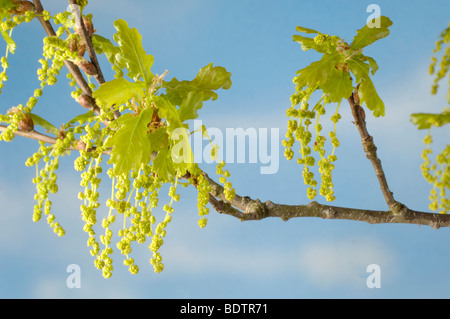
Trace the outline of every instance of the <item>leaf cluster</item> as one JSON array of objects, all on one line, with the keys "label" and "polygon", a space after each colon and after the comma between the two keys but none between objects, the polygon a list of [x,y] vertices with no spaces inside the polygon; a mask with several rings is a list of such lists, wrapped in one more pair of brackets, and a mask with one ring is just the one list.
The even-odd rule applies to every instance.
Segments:
[{"label": "leaf cluster", "polygon": [[347,99],[352,93],[356,89],[359,96],[361,106],[364,102],[368,109],[372,111],[375,117],[385,116],[385,107],[375,88],[370,76],[375,74],[378,69],[378,65],[374,59],[363,54],[363,49],[376,41],[389,35],[389,28],[392,24],[391,20],[387,17],[381,16],[379,22],[380,28],[372,28],[367,25],[358,30],[351,44],[349,44],[337,36],[330,36],[315,30],[302,27],[296,27],[298,32],[309,34],[315,34],[314,38],[302,35],[294,35],[293,40],[301,44],[302,49],[306,51],[312,49],[323,54],[321,59],[298,71],[294,81],[297,90],[300,91],[306,87],[313,88],[313,90],[322,90],[324,94],[328,95],[332,102],[339,102],[343,99]]},{"label": "leaf cluster", "polygon": [[141,42],[142,38],[136,29],[131,29],[124,20],[117,20],[114,24],[117,32],[114,36],[117,45],[101,37],[95,37],[98,52],[104,53],[111,63],[119,70],[126,69],[128,78],[121,77],[121,72],[116,73],[117,78],[101,85],[94,93],[94,97],[106,113],[111,108],[126,112],[118,120],[111,124],[115,131],[105,145],[112,148],[110,162],[114,166],[115,174],[127,174],[131,170],[137,171],[141,166],[151,161],[153,154],[157,154],[153,162],[159,175],[168,181],[175,176],[175,172],[183,174],[188,170],[193,161],[189,142],[187,121],[198,117],[198,111],[202,108],[205,101],[217,99],[216,89],[229,89],[231,85],[231,74],[222,67],[214,67],[212,63],[200,69],[196,77],[190,81],[180,81],[175,78],[169,81],[165,81],[163,76],[154,75],[151,70],[154,61],[153,57],[145,52]]}]

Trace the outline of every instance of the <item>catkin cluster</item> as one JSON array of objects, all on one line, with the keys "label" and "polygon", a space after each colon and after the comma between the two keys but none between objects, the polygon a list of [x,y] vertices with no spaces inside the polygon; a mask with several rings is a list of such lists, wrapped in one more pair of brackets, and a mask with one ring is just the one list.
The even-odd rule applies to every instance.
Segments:
[{"label": "catkin cluster", "polygon": [[[312,93],[317,89],[308,87],[305,89],[299,90],[291,96],[291,106],[287,109],[286,114],[288,118],[286,139],[281,142],[285,148],[284,155],[288,160],[292,160],[295,154],[293,148],[296,142],[299,142],[300,146],[298,151],[299,155],[297,159],[298,164],[302,166],[302,175],[305,185],[307,185],[307,195],[310,200],[314,199],[317,195],[317,190],[318,182],[315,178],[312,168],[317,164],[321,180],[319,194],[329,201],[335,200],[332,179],[332,172],[334,168],[334,163],[337,159],[335,152],[336,148],[339,147],[339,141],[336,134],[336,125],[342,116],[338,113],[339,104],[331,119],[334,126],[333,130],[328,133],[328,137],[331,142],[332,150],[328,156],[326,153],[325,144],[327,137],[322,134],[323,129],[320,119],[326,112],[326,105],[331,102],[328,96],[323,94],[320,100],[311,108],[309,103]],[[312,154],[318,155],[318,162]],[[314,134],[310,131],[314,130]]]}]

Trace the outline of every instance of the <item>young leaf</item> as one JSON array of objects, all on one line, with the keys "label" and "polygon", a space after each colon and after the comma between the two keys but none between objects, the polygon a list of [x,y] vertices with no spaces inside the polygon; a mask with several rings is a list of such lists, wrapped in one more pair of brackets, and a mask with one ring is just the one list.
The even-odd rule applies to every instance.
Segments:
[{"label": "young leaf", "polygon": [[370,66],[366,63],[358,59],[352,59],[354,58],[347,60],[347,64],[349,68],[350,71],[355,75],[356,79],[356,83],[360,83],[362,78],[369,77]]},{"label": "young leaf", "polygon": [[309,51],[307,50],[313,49],[320,53],[327,53],[327,52],[326,48],[322,45],[320,45],[316,44],[313,38],[306,37],[299,35],[293,35],[293,40],[301,44],[301,47],[303,51]]},{"label": "young leaf", "polygon": [[151,147],[150,140],[147,133],[148,128],[147,126],[151,121],[153,112],[151,108],[147,108],[142,110],[139,114],[124,114],[117,120],[121,126],[115,134],[107,140],[106,147],[112,147],[109,163],[114,164],[114,170],[115,174],[128,174],[130,170],[136,171],[140,168],[141,164],[146,164],[150,162],[151,158]]},{"label": "young leaf", "polygon": [[112,44],[112,42],[108,39],[96,34],[95,33],[92,37],[92,42],[95,49],[98,55],[99,54],[104,53],[109,62],[115,65],[120,69],[126,68],[124,67],[126,66],[122,64],[116,59],[116,55],[120,53],[120,48]]},{"label": "young leaf", "polygon": [[8,32],[4,30],[1,30],[2,37],[3,37],[5,41],[10,52],[13,54],[15,53],[16,45],[16,44],[13,39],[9,36]]},{"label": "young leaf", "polygon": [[214,91],[220,89],[229,89],[231,86],[231,73],[227,72],[225,68],[218,66],[214,68],[212,63],[200,69],[200,70],[194,80],[190,81],[178,81],[175,77],[169,82],[164,82],[164,86],[166,90],[165,98],[170,101],[173,105],[180,105],[180,119],[182,122],[189,119],[194,119],[198,117],[197,111],[203,106],[203,102],[209,100],[209,99],[216,100],[218,96]]},{"label": "young leaf", "polygon": [[370,78],[371,77],[365,77],[361,80],[358,92],[361,106],[364,101],[368,109],[372,111],[375,117],[385,116],[385,107],[384,103],[379,96]]},{"label": "young leaf", "polygon": [[372,28],[367,25],[357,31],[357,35],[355,36],[351,45],[351,49],[355,51],[363,48],[369,45],[378,40],[388,36],[390,32],[388,28],[393,24],[391,20],[388,17],[382,16],[377,19],[381,27],[372,27]]},{"label": "young leaf", "polygon": [[302,32],[309,34],[318,34],[319,32],[315,30],[307,28],[301,27],[302,26],[297,26],[295,31]]},{"label": "young leaf", "polygon": [[10,15],[9,10],[14,8],[18,6],[19,4],[10,0],[0,0],[0,19],[3,20],[4,18],[8,18]]},{"label": "young leaf", "polygon": [[169,129],[172,130],[177,128],[182,127],[182,123],[179,117],[177,109],[164,97],[160,96],[153,96],[153,101],[155,105],[158,109],[159,117],[164,118],[168,121],[169,125]]},{"label": "young leaf", "polygon": [[153,165],[159,177],[165,182],[169,181],[175,174],[175,170],[172,159],[171,154],[171,153],[168,148],[169,147],[165,147],[161,148],[153,162]]},{"label": "young leaf", "polygon": [[35,125],[38,125],[42,127],[48,131],[56,136],[60,135],[59,134],[59,130],[53,125],[46,120],[35,114],[31,113],[27,113],[33,121],[34,126]]},{"label": "young leaf", "polygon": [[179,113],[180,121],[184,122],[186,120],[193,119],[197,119],[198,115],[197,111],[202,108],[203,101],[207,100],[204,93],[200,91],[191,91],[183,101],[180,106]]},{"label": "young leaf", "polygon": [[188,131],[183,125],[176,108],[164,97],[158,96],[154,96],[153,101],[158,110],[160,117],[167,119],[169,125],[167,128],[172,143],[171,148],[171,166],[179,172],[183,174],[189,168],[193,161],[192,149],[189,142]]},{"label": "young leaf", "polygon": [[308,85],[311,87],[318,85],[322,85],[327,82],[333,71],[340,61],[341,57],[338,53],[330,55],[331,54],[324,54],[321,60],[312,63],[308,66],[298,71],[297,74],[300,74],[295,78],[295,82],[298,88],[302,88]]},{"label": "young leaf", "polygon": [[341,71],[334,68],[332,71],[330,76],[326,82],[322,85],[322,89],[324,93],[328,94],[332,102],[340,102],[343,98],[346,99],[351,96],[353,89],[352,81],[348,72]]},{"label": "young leaf", "polygon": [[119,44],[120,50],[116,57],[119,62],[125,64],[129,72],[127,75],[132,79],[142,78],[147,85],[150,85],[154,76],[150,70],[154,61],[153,55],[147,55],[142,46],[142,37],[139,33],[136,28],[130,29],[126,21],[119,19],[114,22],[114,25],[118,32],[114,36],[114,40]]},{"label": "young leaf", "polygon": [[173,144],[171,147],[171,157],[175,167],[179,173],[184,174],[190,168],[193,161],[193,154],[189,139],[188,132],[187,128],[178,128],[171,133],[171,139]]},{"label": "young leaf", "polygon": [[[231,86],[231,73],[227,72],[225,68],[218,66],[213,68],[213,63],[211,63],[206,66],[200,69],[200,70],[196,77],[193,81],[201,90],[217,90],[221,88],[225,89],[229,89]],[[216,94],[214,99],[218,98]]]},{"label": "young leaf", "polygon": [[416,128],[418,129],[428,129],[432,127],[432,126],[439,127],[443,126],[450,123],[450,112],[445,112],[437,114],[427,113],[415,113],[411,115],[411,122],[418,127]]},{"label": "young leaf", "polygon": [[86,112],[88,113],[84,113],[77,116],[72,119],[63,126],[66,128],[66,129],[76,122],[78,122],[81,124],[82,124],[89,120],[88,119],[93,117],[97,115],[94,112],[90,111]]},{"label": "young leaf", "polygon": [[123,78],[119,78],[104,83],[98,87],[98,89],[93,93],[93,97],[96,99],[99,104],[103,106],[120,105],[124,103],[134,97],[137,101],[141,101],[143,99],[144,95],[145,84],[140,81],[134,82],[130,82]]},{"label": "young leaf", "polygon": [[0,10],[8,10],[10,9],[18,6],[18,4],[11,0],[0,0]]},{"label": "young leaf", "polygon": [[161,127],[148,134],[148,137],[150,141],[151,149],[152,152],[158,152],[164,144],[167,144],[168,138],[166,129],[163,127]]},{"label": "young leaf", "polygon": [[375,75],[376,72],[379,68],[377,63],[373,58],[366,56],[364,56],[365,60],[367,60],[369,63],[371,70],[371,74],[374,75]]}]

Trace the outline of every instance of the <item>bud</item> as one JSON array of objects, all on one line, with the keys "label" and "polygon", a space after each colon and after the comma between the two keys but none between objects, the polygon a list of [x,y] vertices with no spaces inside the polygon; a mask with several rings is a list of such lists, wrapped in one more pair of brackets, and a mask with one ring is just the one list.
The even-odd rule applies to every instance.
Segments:
[{"label": "bud", "polygon": [[75,36],[70,38],[69,45],[69,50],[73,52],[77,52],[80,57],[83,57],[86,50],[86,45],[81,41],[79,36],[77,35]]},{"label": "bud", "polygon": [[94,29],[92,21],[86,17],[83,17],[83,22],[87,31],[89,36],[92,36],[95,32],[96,30]]},{"label": "bud", "polygon": [[23,116],[21,120],[20,120],[18,124],[18,128],[23,131],[29,132],[33,130],[34,128],[34,124],[32,118],[27,114],[23,114]]},{"label": "bud", "polygon": [[[93,26],[93,25],[92,21],[88,18],[84,16],[83,18],[82,16],[84,26],[88,35],[89,36],[91,37],[96,31]],[[81,28],[76,28],[76,31],[78,35],[82,36],[82,31],[79,29]]]},{"label": "bud", "polygon": [[22,15],[24,14],[28,11],[34,11],[35,9],[35,8],[32,2],[28,1],[13,1],[18,4],[18,6],[14,8],[14,12],[10,12],[18,15]]},{"label": "bud", "polygon": [[359,87],[359,85],[358,83],[357,90],[354,91],[353,96],[353,97],[355,104],[360,105],[360,100],[358,91]]},{"label": "bud", "polygon": [[27,114],[22,112],[21,108],[17,107],[12,107],[7,111],[7,115],[13,116],[19,116],[20,120],[17,124],[19,129],[23,131],[29,132],[33,130],[34,128],[34,124],[32,118]]},{"label": "bud", "polygon": [[80,68],[87,74],[90,75],[94,75],[98,74],[97,70],[94,64],[86,60],[85,60],[77,63]]},{"label": "bud", "polygon": [[86,94],[83,94],[79,96],[77,100],[80,104],[82,106],[86,108],[90,109],[95,105],[94,101],[90,96]]}]

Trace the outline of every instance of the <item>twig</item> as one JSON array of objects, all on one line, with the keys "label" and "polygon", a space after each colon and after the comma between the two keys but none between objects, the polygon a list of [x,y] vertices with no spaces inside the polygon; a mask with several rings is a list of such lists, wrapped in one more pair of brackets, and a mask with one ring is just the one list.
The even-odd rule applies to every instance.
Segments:
[{"label": "twig", "polygon": [[[34,130],[28,131],[27,131],[18,130],[14,132],[14,134],[19,136],[28,138],[50,144],[56,144],[57,140],[58,139],[38,132]],[[0,124],[0,132],[5,131],[8,127]],[[81,149],[73,147],[71,150],[81,150]]]},{"label": "twig", "polygon": [[[85,94],[92,96],[92,91],[87,83],[78,67],[73,62],[65,60],[64,62],[69,71],[73,76],[76,82],[83,92]],[[48,36],[57,36],[50,22],[49,21],[45,21],[41,15],[44,10],[40,0],[33,0],[37,17],[44,29]]]},{"label": "twig", "polygon": [[382,193],[388,206],[391,211],[396,214],[405,208],[405,206],[394,199],[393,194],[389,188],[385,174],[380,160],[377,155],[377,148],[374,143],[373,138],[368,132],[365,120],[364,110],[362,108],[358,103],[358,99],[356,95],[352,95],[348,100],[354,119],[360,135],[363,148],[374,169],[379,182]]},{"label": "twig", "polygon": [[76,14],[80,14],[80,16],[77,16],[76,20],[80,25],[80,35],[86,45],[88,54],[92,63],[93,63],[96,68],[97,73],[94,76],[99,84],[106,83],[96,55],[92,42],[91,37],[88,32],[85,24],[81,16],[81,12],[77,11],[74,6],[78,6],[77,1],[75,0],[69,0],[72,10]]},{"label": "twig", "polygon": [[[58,140],[57,138],[46,135],[38,132],[33,129],[33,130],[27,132],[27,131],[18,130],[14,132],[15,135],[39,141],[50,144],[56,144]],[[79,143],[76,147],[72,146],[67,149],[72,150],[78,151],[85,150],[86,150],[86,148],[80,145],[83,145]],[[0,124],[0,132],[5,131],[8,127]],[[110,150],[109,150],[102,153],[104,155],[110,155]],[[91,149],[88,149],[88,151],[95,150],[95,147]]]}]

